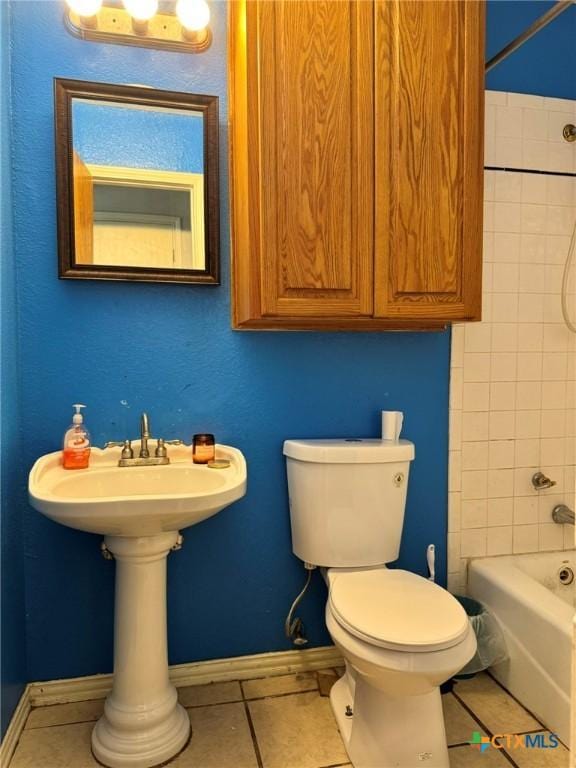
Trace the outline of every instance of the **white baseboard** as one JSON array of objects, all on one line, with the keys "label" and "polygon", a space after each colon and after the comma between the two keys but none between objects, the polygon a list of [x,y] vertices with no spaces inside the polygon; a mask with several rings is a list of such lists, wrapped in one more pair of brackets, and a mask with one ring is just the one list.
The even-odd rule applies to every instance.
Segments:
[{"label": "white baseboard", "polygon": [[[344,664],[341,655],[334,645],[303,650],[293,650],[176,665],[170,667],[170,678],[176,687],[271,676],[315,670]],[[88,700],[105,698],[112,689],[112,674],[106,674],[42,682],[32,683],[27,687],[29,698],[28,711],[31,706],[42,706]]]},{"label": "white baseboard", "polygon": [[19,740],[32,706],[31,701],[30,690],[31,686],[27,685],[22,695],[14,712],[7,730],[0,746],[0,766],[5,767],[9,766],[11,760]]}]

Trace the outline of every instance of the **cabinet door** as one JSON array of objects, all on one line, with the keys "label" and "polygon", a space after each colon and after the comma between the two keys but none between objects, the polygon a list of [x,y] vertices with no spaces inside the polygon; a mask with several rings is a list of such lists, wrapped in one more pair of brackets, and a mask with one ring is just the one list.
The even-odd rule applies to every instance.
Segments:
[{"label": "cabinet door", "polygon": [[484,6],[475,0],[376,0],[375,35],[376,80],[375,85],[376,204],[375,241],[375,315],[379,317],[440,320],[479,319],[481,309],[483,117],[483,46]]},{"label": "cabinet door", "polygon": [[241,0],[230,6],[231,48],[231,155],[233,224],[234,321],[236,327],[250,327],[250,322],[264,318],[316,318],[372,316],[373,310],[373,85],[374,81],[373,40],[374,3],[351,0],[282,0],[253,2]]}]

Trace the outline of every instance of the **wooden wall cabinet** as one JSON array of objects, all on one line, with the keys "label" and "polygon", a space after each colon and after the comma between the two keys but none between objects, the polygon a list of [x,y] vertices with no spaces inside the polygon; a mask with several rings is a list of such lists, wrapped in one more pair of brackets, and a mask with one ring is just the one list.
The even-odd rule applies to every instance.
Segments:
[{"label": "wooden wall cabinet", "polygon": [[247,329],[379,330],[441,327],[454,320],[479,320],[481,301],[484,57],[484,6],[475,0],[364,0],[236,0],[230,4],[230,146],[232,241],[233,327]]}]

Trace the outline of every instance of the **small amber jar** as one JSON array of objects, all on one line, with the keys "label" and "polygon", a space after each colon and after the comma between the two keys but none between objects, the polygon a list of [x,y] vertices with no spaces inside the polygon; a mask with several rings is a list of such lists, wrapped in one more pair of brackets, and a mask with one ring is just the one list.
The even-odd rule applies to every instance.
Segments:
[{"label": "small amber jar", "polygon": [[215,439],[213,434],[195,434],[193,437],[193,452],[192,450],[193,463],[200,464],[206,464],[215,459]]}]

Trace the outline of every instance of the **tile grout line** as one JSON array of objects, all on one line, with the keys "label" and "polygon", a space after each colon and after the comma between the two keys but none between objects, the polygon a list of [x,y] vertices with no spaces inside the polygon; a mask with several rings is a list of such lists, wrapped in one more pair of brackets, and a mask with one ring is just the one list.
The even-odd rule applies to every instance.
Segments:
[{"label": "tile grout line", "polygon": [[[493,677],[488,670],[487,673],[491,680],[495,682],[500,689],[507,695],[511,698],[538,723],[543,727],[537,730],[543,730],[550,731],[550,729],[546,727],[538,717],[537,717],[529,710],[512,694],[494,677]],[[534,731],[527,731],[530,732],[536,732]]]},{"label": "tile grout line", "polygon": [[[480,726],[491,738],[494,736],[493,732],[484,724],[476,714],[453,690],[452,693],[462,706],[472,717]],[[512,758],[506,751],[502,749],[501,752],[503,752],[504,756],[513,767],[514,768],[520,768],[517,764]]]},{"label": "tile grout line", "polygon": [[242,681],[239,681],[240,688],[243,700],[243,704],[246,717],[251,736],[253,746],[258,768],[264,768],[264,766],[252,718],[249,707],[249,703],[245,696],[244,687],[243,689]]},{"label": "tile grout line", "polygon": [[[261,696],[253,698],[237,698],[225,701],[213,702],[202,704],[182,705],[184,709],[189,710],[204,708],[208,708],[238,703],[249,703],[257,701],[262,701],[266,699],[274,699],[311,693],[318,692],[318,687],[309,689],[275,694],[270,694],[266,696]],[[96,723],[98,719],[80,719],[59,723],[52,723],[44,725],[25,727],[22,731],[34,731],[48,728],[63,727],[73,725],[85,724],[92,722]],[[50,708],[47,706],[40,706],[32,709],[32,711],[36,710]],[[86,701],[101,701],[100,698]],[[63,706],[57,704],[48,706]]]}]

